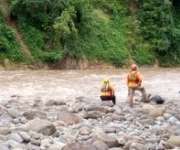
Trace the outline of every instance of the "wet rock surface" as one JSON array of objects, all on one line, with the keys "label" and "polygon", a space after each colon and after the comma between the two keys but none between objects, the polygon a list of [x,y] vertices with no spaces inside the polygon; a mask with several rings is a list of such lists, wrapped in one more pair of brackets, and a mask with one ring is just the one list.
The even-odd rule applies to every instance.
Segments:
[{"label": "wet rock surface", "polygon": [[[138,93],[136,93],[134,108],[130,108],[127,103],[127,89],[125,81],[125,71],[117,72],[110,71],[106,73],[95,71],[80,72],[76,71],[39,71],[35,72],[31,71],[23,72],[25,71],[0,72],[1,89],[0,96],[0,150],[63,150],[61,149],[95,150],[179,150],[180,122],[180,106],[178,89],[180,84],[179,75],[180,69],[170,70],[164,70],[160,69],[150,71],[147,69],[142,73],[145,76],[144,85],[149,93],[162,96],[165,100],[164,104],[158,105],[153,102],[149,104],[140,102]],[[100,102],[99,97],[100,81],[108,76],[115,85],[117,100],[117,105],[113,106],[111,102]]]},{"label": "wet rock surface", "polygon": [[[5,109],[0,109],[0,149],[5,150],[81,150],[152,150],[177,149],[180,145],[180,121],[177,113],[173,111],[178,110],[179,106],[172,103],[166,103],[160,106],[153,103],[146,104],[138,101],[133,108],[130,108],[127,103],[123,102],[117,105],[112,107],[99,104],[95,104],[90,102],[86,102],[86,105],[81,105],[85,102],[79,101],[74,102],[83,108],[76,111],[71,111],[70,107],[75,105],[69,103],[48,105],[40,101],[36,102],[26,103],[15,100],[15,101],[0,105]],[[38,103],[35,108],[34,105],[35,103]]]}]

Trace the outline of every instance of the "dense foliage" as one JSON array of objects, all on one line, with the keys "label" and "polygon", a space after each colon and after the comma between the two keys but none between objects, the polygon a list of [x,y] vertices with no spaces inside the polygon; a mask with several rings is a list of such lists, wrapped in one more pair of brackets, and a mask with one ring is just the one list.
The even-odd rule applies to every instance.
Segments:
[{"label": "dense foliage", "polygon": [[[162,64],[180,64],[180,20],[180,3],[176,0],[113,0],[110,2],[107,0],[28,0],[11,0],[11,16],[17,23],[26,43],[30,49],[35,60],[46,62],[55,62],[67,58],[97,60],[104,61],[119,66],[129,63],[129,61],[133,60],[140,64],[153,64],[157,60]],[[7,45],[2,47],[7,49]],[[0,42],[4,44],[8,44],[5,42]]]},{"label": "dense foliage", "polygon": [[0,17],[0,58],[8,58],[13,61],[24,61],[23,55],[19,50],[20,48],[17,42],[16,41],[15,34],[13,30],[5,24],[5,23],[2,17]]}]

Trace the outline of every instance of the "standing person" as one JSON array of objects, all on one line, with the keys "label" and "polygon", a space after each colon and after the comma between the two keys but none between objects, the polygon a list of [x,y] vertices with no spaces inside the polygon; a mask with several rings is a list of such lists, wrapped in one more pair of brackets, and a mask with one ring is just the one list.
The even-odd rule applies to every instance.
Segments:
[{"label": "standing person", "polygon": [[101,96],[100,97],[102,101],[112,101],[114,105],[116,104],[116,100],[114,88],[112,86],[109,80],[105,80],[104,79],[103,84],[101,88]]},{"label": "standing person", "polygon": [[127,78],[128,94],[128,100],[131,107],[133,107],[133,101],[134,95],[136,90],[141,92],[142,94],[142,100],[143,102],[147,102],[148,99],[147,98],[146,92],[144,88],[144,87],[141,86],[142,82],[142,76],[140,72],[139,73],[138,68],[136,64],[132,64],[131,67],[131,69],[129,73],[128,74]]}]

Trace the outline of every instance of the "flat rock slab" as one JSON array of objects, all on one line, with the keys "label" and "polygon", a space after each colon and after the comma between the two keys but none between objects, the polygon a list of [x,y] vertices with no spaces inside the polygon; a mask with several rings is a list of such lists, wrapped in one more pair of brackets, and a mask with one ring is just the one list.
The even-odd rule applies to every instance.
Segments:
[{"label": "flat rock slab", "polygon": [[68,144],[63,148],[61,149],[64,150],[96,150],[98,149],[94,146],[89,144],[87,144],[73,143],[72,144]]},{"label": "flat rock slab", "polygon": [[180,136],[171,136],[168,141],[168,143],[173,145],[176,146],[180,147]]},{"label": "flat rock slab", "polygon": [[56,127],[52,124],[54,123],[49,122],[48,120],[38,119],[40,118],[36,118],[32,120],[25,124],[25,129],[27,130],[36,132],[41,133],[45,135],[48,135],[49,136],[56,132]]},{"label": "flat rock slab", "polygon": [[81,122],[81,118],[75,114],[68,112],[62,112],[58,114],[58,120],[64,122],[65,125],[70,125],[77,124]]}]

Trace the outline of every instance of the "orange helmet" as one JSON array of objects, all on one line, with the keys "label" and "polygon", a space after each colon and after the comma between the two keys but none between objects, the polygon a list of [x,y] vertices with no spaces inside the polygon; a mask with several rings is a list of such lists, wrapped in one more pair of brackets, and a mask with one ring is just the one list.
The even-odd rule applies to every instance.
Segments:
[{"label": "orange helmet", "polygon": [[131,66],[131,70],[137,70],[137,65],[136,64],[132,64]]}]

